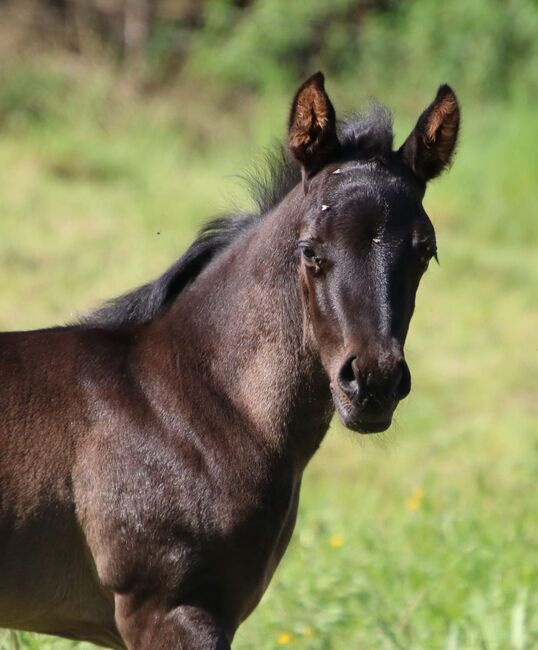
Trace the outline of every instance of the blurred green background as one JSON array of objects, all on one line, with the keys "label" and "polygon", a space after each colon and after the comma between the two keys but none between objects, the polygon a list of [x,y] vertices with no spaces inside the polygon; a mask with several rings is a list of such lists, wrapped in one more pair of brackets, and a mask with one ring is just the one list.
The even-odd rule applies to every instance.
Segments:
[{"label": "blurred green background", "polygon": [[[538,2],[534,0],[412,0],[401,3],[389,0],[161,0],[3,0],[0,5],[0,327],[21,330],[65,322],[102,301],[158,274],[186,248],[205,218],[250,200],[237,178],[274,138],[283,137],[290,97],[302,79],[319,68],[326,72],[328,90],[339,113],[364,108],[373,96],[393,107],[398,146],[442,81],[453,85],[462,103],[463,127],[454,168],[430,187],[425,203],[437,230],[441,267],[433,266],[423,280],[407,347],[415,387],[389,433],[364,440],[334,425],[306,475],[298,525],[291,546],[262,604],[237,633],[236,650],[288,647],[307,649],[529,650],[538,647],[538,116]],[[23,633],[0,632],[0,648],[61,650],[76,644]]]}]

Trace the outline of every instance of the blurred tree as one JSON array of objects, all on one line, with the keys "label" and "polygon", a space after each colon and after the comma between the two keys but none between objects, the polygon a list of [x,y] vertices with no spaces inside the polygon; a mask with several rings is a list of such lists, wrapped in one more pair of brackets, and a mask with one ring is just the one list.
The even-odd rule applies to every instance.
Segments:
[{"label": "blurred tree", "polygon": [[204,76],[225,85],[258,89],[268,86],[293,84],[316,68],[323,67],[333,78],[360,75],[371,82],[396,87],[441,77],[466,85],[483,94],[504,96],[516,87],[538,95],[538,4],[536,0],[451,0],[450,4],[431,0],[410,0],[404,3],[393,0],[296,0],[0,0],[0,49],[15,51],[51,45],[76,51],[87,57],[105,53],[136,77],[157,83],[167,81],[186,68],[194,76]]},{"label": "blurred tree", "polygon": [[130,67],[137,69],[141,67],[144,61],[147,44],[149,39],[154,17],[158,12],[158,0],[124,0],[123,17],[124,28],[123,33],[123,37],[124,57]]}]

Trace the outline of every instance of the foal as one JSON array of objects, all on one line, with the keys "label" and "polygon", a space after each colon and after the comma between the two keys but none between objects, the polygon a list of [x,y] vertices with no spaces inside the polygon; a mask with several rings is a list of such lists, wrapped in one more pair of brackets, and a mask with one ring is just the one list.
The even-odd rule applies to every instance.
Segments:
[{"label": "foal", "polygon": [[214,223],[162,277],[109,304],[77,325],[33,332],[4,333],[0,337],[0,626],[59,635],[129,650],[226,650],[237,628],[257,604],[287,546],[294,527],[303,470],[325,434],[335,407],[346,427],[363,433],[386,430],[399,401],[409,393],[411,381],[403,350],[419,280],[436,251],[434,229],[421,204],[427,182],[450,164],[458,133],[459,109],[453,90],[443,85],[401,148],[393,152],[390,115],[382,109],[338,124],[320,72],[303,83],[293,101],[289,125],[289,158],[274,168],[273,185],[260,194],[260,214]]}]

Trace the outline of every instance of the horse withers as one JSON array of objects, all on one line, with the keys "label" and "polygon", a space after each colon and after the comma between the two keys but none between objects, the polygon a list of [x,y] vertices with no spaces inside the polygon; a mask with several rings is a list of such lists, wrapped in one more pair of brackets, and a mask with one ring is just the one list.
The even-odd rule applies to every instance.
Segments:
[{"label": "horse withers", "polygon": [[427,182],[450,164],[458,134],[459,107],[452,89],[443,85],[402,146],[394,151],[390,113],[381,107],[338,123],[320,72],[303,83],[292,102],[287,148],[270,161],[270,181],[255,188],[258,212],[213,222],[174,265],[159,278],[119,298],[74,325],[38,331],[0,334],[0,626],[86,640],[114,648],[211,650],[229,648],[236,630],[257,604],[288,544],[294,527],[303,470],[321,442],[335,408],[346,427],[364,433],[386,430],[399,401],[409,393],[412,379],[404,357],[404,344],[420,279],[436,251],[435,231],[421,203]]}]

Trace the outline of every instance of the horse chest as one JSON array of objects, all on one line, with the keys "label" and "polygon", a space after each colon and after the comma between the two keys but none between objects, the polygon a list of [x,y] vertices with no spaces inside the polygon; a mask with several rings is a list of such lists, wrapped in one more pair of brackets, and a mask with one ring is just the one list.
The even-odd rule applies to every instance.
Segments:
[{"label": "horse chest", "polygon": [[233,525],[227,529],[220,542],[223,553],[217,572],[223,591],[223,599],[230,607],[230,617],[235,618],[237,624],[246,618],[256,606],[263,595],[289,543],[295,525],[299,500],[300,482],[299,480],[276,486],[271,490],[267,490],[259,502],[237,519]]},{"label": "horse chest", "polygon": [[207,602],[209,609],[220,611],[233,629],[252,611],[263,594],[288,544],[295,522],[299,493],[300,480],[290,469],[282,468],[277,472],[267,470],[248,471],[247,464],[238,462],[232,469],[233,461],[215,463],[212,471],[188,448],[172,464],[170,450],[161,445],[154,445],[150,451],[139,439],[126,448],[116,449],[118,437],[106,451],[107,458],[122,457],[122,471],[111,471],[111,464],[91,463],[92,471],[87,473],[88,461],[79,475],[77,484],[83,523],[102,584],[112,591],[124,591],[135,585],[141,589],[158,589],[181,602]]}]

